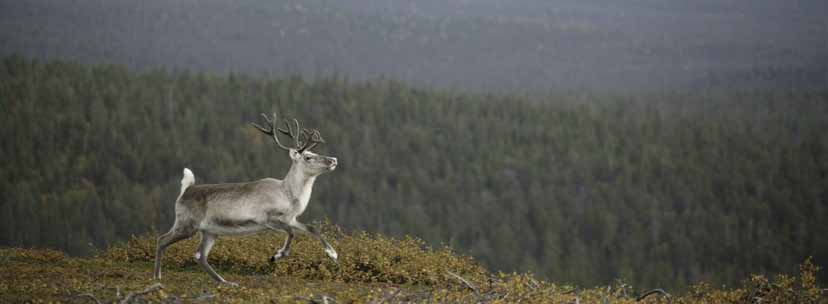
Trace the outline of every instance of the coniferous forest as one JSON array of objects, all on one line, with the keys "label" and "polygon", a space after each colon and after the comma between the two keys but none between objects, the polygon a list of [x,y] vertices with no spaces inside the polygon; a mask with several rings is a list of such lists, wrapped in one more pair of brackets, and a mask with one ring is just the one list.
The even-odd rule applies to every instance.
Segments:
[{"label": "coniferous forest", "polygon": [[171,226],[182,167],[193,169],[197,183],[237,182],[285,175],[289,158],[249,124],[262,112],[297,118],[307,127],[319,129],[327,142],[314,151],[339,158],[338,170],[318,178],[305,220],[325,219],[347,230],[364,230],[397,236],[414,235],[434,245],[445,244],[472,256],[494,270],[532,272],[547,279],[591,286],[621,280],[640,287],[679,287],[702,280],[719,284],[734,284],[750,273],[786,273],[810,255],[818,265],[828,260],[828,90],[737,90],[671,91],[630,94],[567,92],[532,97],[421,89],[391,80],[353,81],[340,75],[310,81],[298,77],[268,78],[181,71],[150,70],[138,73],[117,65],[84,65],[61,61],[44,62],[13,55],[2,59],[0,70],[0,135],[3,139],[0,190],[0,246],[50,247],[85,256],[139,234],[163,232]]}]

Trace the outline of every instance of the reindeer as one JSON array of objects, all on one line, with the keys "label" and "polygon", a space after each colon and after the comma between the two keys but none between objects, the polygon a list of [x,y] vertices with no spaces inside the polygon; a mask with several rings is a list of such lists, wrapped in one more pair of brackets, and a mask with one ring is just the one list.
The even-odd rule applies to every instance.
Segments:
[{"label": "reindeer", "polygon": [[[167,247],[174,243],[191,237],[200,231],[201,241],[198,251],[193,255],[203,269],[216,281],[234,286],[239,284],[227,281],[214,271],[208,262],[208,255],[218,236],[256,233],[264,230],[285,231],[287,236],[283,245],[270,258],[270,262],[274,262],[289,255],[291,242],[294,237],[294,232],[308,233],[320,241],[327,255],[336,262],[337,253],[328,242],[323,239],[318,228],[298,222],[296,218],[304,212],[310,198],[314,181],[318,175],[335,170],[338,160],[334,157],[318,155],[309,151],[314,147],[324,142],[318,130],[300,129],[298,120],[293,119],[293,126],[286,120],[282,129],[278,127],[276,113],[271,118],[261,113],[267,123],[265,127],[251,123],[257,129],[272,138],[278,147],[288,151],[292,164],[287,174],[282,180],[266,178],[251,182],[195,185],[194,174],[188,168],[183,169],[184,176],[181,181],[181,190],[175,204],[175,222],[169,231],[158,238],[154,270],[154,279],[161,279],[160,268],[161,256]],[[279,140],[278,133],[290,136],[295,142],[295,147],[284,146]]]}]

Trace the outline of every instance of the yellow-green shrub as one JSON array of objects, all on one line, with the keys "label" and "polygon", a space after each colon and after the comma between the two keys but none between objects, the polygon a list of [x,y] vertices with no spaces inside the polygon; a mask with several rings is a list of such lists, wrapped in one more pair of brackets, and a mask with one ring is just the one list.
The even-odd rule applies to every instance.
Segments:
[{"label": "yellow-green shrub", "polygon": [[[309,236],[299,235],[294,239],[289,256],[271,264],[268,260],[282,244],[286,235],[282,233],[263,233],[252,235],[220,238],[210,253],[209,262],[220,271],[230,271],[249,274],[268,274],[318,280],[328,280],[344,282],[378,282],[402,284],[419,284],[432,285],[452,279],[446,277],[447,271],[461,274],[471,280],[484,281],[487,271],[469,257],[459,255],[448,248],[432,249],[421,240],[412,237],[392,238],[362,232],[347,234],[334,226],[323,224],[324,236],[339,253],[339,261],[335,262],[326,256],[318,241]],[[131,238],[126,244],[112,248],[102,253],[101,258],[111,261],[154,261],[156,238],[150,235]],[[163,255],[162,264],[164,268],[177,267],[198,267],[194,258],[199,240],[199,236],[171,245]]]}]

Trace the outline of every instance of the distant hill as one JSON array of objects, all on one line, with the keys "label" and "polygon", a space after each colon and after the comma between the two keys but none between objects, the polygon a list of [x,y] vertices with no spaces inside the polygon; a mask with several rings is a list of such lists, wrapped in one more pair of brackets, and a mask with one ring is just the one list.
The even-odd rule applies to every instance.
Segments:
[{"label": "distant hill", "polygon": [[823,14],[828,8],[823,0],[775,1],[767,0],[699,1],[667,1],[641,0],[620,2],[608,0],[573,1],[423,0],[259,0],[243,1],[199,0],[95,1],[33,0],[29,1],[0,1],[0,55],[21,54],[29,57],[70,59],[88,63],[118,63],[139,70],[158,68],[284,76],[299,74],[313,78],[338,73],[355,80],[391,78],[422,86],[482,90],[538,91],[567,89],[638,90],[724,88],[824,88],[828,85],[828,50],[825,43],[828,31]]}]

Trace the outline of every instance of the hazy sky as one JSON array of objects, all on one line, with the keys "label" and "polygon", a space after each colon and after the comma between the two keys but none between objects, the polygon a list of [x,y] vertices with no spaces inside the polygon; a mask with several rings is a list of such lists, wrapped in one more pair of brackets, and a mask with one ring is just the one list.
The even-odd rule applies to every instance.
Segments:
[{"label": "hazy sky", "polygon": [[779,86],[827,87],[828,78],[828,0],[787,1],[775,0],[463,0],[162,0],[44,0],[16,1],[0,0],[0,56],[19,52],[27,56],[125,64],[132,68],[167,67],[218,72],[234,71],[273,75],[300,73],[311,77],[336,72],[358,79],[371,79],[384,76],[429,86],[457,86],[475,89],[501,88],[519,90],[590,88],[628,89],[691,88],[714,86],[756,87]]}]

